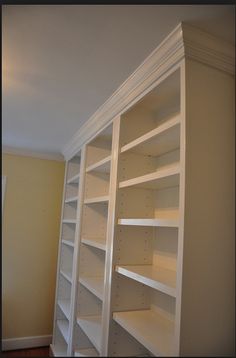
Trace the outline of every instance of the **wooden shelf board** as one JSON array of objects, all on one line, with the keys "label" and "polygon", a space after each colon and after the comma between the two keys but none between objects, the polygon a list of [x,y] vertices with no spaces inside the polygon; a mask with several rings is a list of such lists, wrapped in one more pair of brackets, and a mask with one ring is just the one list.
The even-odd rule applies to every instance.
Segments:
[{"label": "wooden shelf board", "polygon": [[74,241],[70,240],[62,239],[62,242],[63,244],[74,248]]},{"label": "wooden shelf board", "polygon": [[58,300],[58,304],[60,308],[68,320],[69,320],[70,316],[70,300]]},{"label": "wooden shelf board", "polygon": [[122,219],[118,219],[118,224],[121,225],[141,226],[147,226],[166,227],[177,227],[178,229],[179,224],[179,220],[175,219],[160,219],[156,218],[152,219],[140,218],[120,218]]},{"label": "wooden shelf board", "polygon": [[74,196],[76,197],[67,198],[65,201],[65,203],[70,203],[77,202],[78,198],[78,196]]},{"label": "wooden shelf board", "polygon": [[179,179],[180,167],[179,163],[175,163],[164,168],[160,169],[155,172],[134,178],[120,182],[119,184],[119,188],[123,188],[131,186],[138,186],[143,188],[156,189],[166,188],[168,187],[177,186],[179,183]]},{"label": "wooden shelf board", "polygon": [[77,322],[78,324],[88,337],[98,351],[99,353],[101,349],[101,316],[99,315],[91,315],[89,316],[81,316],[77,317]]},{"label": "wooden shelf board", "polygon": [[74,176],[67,180],[67,184],[75,184],[79,183],[80,174],[79,173],[75,175]]},{"label": "wooden shelf board", "polygon": [[97,353],[96,349],[92,348],[86,348],[84,349],[76,349],[74,353],[74,356],[77,357],[95,357],[99,356],[98,351]]},{"label": "wooden shelf board", "polygon": [[104,291],[104,277],[99,276],[95,277],[87,277],[83,276],[79,278],[79,282],[84,286],[97,297],[101,300],[103,301]]},{"label": "wooden shelf board", "polygon": [[76,224],[77,220],[75,219],[64,219],[63,218],[62,223],[69,224]]},{"label": "wooden shelf board", "polygon": [[84,200],[84,204],[102,203],[105,203],[109,201],[109,195],[105,195],[105,196],[94,197],[92,198],[88,198]]},{"label": "wooden shelf board", "polygon": [[148,286],[158,290],[171,296],[176,298],[176,271],[167,269],[161,267],[157,267],[152,265],[126,265],[124,266],[116,266],[116,271],[121,274],[127,277],[135,280]]},{"label": "wooden shelf board", "polygon": [[109,173],[110,172],[111,156],[111,155],[108,156],[103,159],[97,162],[91,165],[90,165],[86,168],[86,172],[96,171],[105,173]]},{"label": "wooden shelf board", "polygon": [[156,156],[156,155],[160,155],[166,153],[179,147],[179,127],[181,116],[178,114],[173,118],[160,125],[156,128],[136,139],[125,145],[121,149],[121,154],[129,150],[133,150],[137,153]]},{"label": "wooden shelf board", "polygon": [[65,357],[67,354],[67,346],[63,346],[62,344],[57,344],[55,345],[51,344],[50,347],[54,357]]},{"label": "wooden shelf board", "polygon": [[60,274],[71,283],[72,283],[72,273],[70,271],[60,270]]},{"label": "wooden shelf board", "polygon": [[69,337],[69,322],[65,320],[57,320],[57,324],[59,328],[61,333],[62,333],[62,335],[67,343],[68,343]]},{"label": "wooden shelf board", "polygon": [[166,356],[173,355],[174,327],[174,322],[166,318],[154,311],[150,310],[141,310],[139,311],[117,312],[113,313],[113,319],[118,323],[126,330],[136,339],[144,346],[156,356]]},{"label": "wooden shelf board", "polygon": [[106,251],[106,243],[104,238],[90,238],[82,237],[81,242],[84,244],[100,249],[104,251]]}]

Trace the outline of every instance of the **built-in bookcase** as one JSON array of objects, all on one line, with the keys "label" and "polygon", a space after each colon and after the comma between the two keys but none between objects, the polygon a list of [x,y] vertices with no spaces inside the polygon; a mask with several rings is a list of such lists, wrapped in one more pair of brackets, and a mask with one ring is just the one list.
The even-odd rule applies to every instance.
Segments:
[{"label": "built-in bookcase", "polygon": [[[55,356],[131,356],[231,356],[233,351],[234,284],[231,279],[234,273],[234,247],[233,156],[234,102],[232,68],[232,47],[191,27],[180,24],[137,70],[94,115],[91,120],[72,141],[67,163],[61,229],[52,351]],[[77,137],[81,150],[74,156]]]},{"label": "built-in bookcase", "polygon": [[[105,272],[107,245],[107,231],[109,210],[111,169],[112,145],[113,125],[111,124],[95,136],[86,146],[84,181],[81,220],[78,273],[78,283],[76,295],[75,322],[73,335],[72,354],[76,356],[90,355],[94,356],[102,354],[102,345],[104,305],[103,303],[104,299]],[[82,346],[79,344],[81,331],[83,342]]]},{"label": "built-in bookcase", "polygon": [[65,180],[63,202],[62,213],[61,230],[59,246],[58,266],[56,295],[54,321],[54,326],[53,341],[51,347],[53,354],[57,356],[64,356],[68,355],[70,336],[70,332],[69,328],[72,317],[71,314],[73,295],[73,285],[76,275],[75,269],[77,258],[77,252],[76,248],[77,234],[79,223],[78,217],[79,199],[80,168],[81,162],[81,150],[72,159],[67,162],[65,173]]}]

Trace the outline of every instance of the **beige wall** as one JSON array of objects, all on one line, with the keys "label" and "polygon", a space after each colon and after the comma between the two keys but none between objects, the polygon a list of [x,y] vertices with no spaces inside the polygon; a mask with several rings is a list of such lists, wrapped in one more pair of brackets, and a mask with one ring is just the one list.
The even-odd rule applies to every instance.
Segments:
[{"label": "beige wall", "polygon": [[13,338],[46,335],[52,334],[57,255],[60,224],[60,218],[64,173],[64,166],[63,162],[7,154],[3,154],[3,161],[2,174],[7,176],[3,218],[2,241],[2,338]]}]

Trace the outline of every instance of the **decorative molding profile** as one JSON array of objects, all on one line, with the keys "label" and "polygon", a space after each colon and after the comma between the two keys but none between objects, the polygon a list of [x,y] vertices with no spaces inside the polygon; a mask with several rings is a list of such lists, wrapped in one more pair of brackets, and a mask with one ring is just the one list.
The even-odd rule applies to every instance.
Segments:
[{"label": "decorative molding profile", "polygon": [[161,43],[112,95],[87,121],[75,134],[70,141],[64,148],[62,152],[66,160],[71,159],[81,147],[85,143],[100,130],[111,122],[115,116],[120,115],[141,98],[146,92],[150,91],[151,88],[166,71],[180,62],[185,56],[233,75],[235,67],[235,59],[234,46],[207,33],[185,23],[180,23]]},{"label": "decorative molding profile", "polygon": [[2,339],[2,349],[3,351],[21,349],[25,349],[29,348],[38,347],[48,346],[51,344],[52,340],[52,335],[46,335],[42,336],[22,337],[18,338]]},{"label": "decorative molding profile", "polygon": [[6,154],[10,154],[22,156],[31,157],[42,159],[60,161],[64,161],[64,156],[59,153],[47,153],[32,151],[28,149],[19,148],[8,146],[3,145],[2,148],[2,152]]}]

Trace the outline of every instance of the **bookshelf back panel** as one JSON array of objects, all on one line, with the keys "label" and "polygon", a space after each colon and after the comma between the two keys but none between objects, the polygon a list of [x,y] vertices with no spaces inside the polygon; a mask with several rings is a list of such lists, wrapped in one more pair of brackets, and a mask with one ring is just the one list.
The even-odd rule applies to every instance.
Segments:
[{"label": "bookshelf back panel", "polygon": [[108,173],[96,172],[92,171],[94,172],[88,173],[86,174],[85,179],[85,188],[84,190],[85,194],[85,198],[87,199],[100,196],[104,196],[109,194],[109,184],[110,176]]},{"label": "bookshelf back panel", "polygon": [[58,290],[58,300],[70,300],[71,296],[71,284],[61,275],[59,275]]},{"label": "bookshelf back panel", "polygon": [[120,132],[121,146],[126,144],[155,128],[160,124],[168,120],[176,114],[180,112],[180,71],[177,70],[146,95],[126,112],[122,116],[121,127]]},{"label": "bookshelf back panel", "polygon": [[77,174],[78,174],[80,170],[80,166],[81,158],[80,156],[75,156],[70,160],[68,161],[67,170],[67,175],[66,177],[67,181]]},{"label": "bookshelf back panel", "polygon": [[100,300],[86,288],[81,284],[79,284],[78,291],[78,300],[77,311],[78,315],[82,316],[91,315],[101,315],[102,313],[102,301]]},{"label": "bookshelf back panel", "polygon": [[82,222],[82,237],[100,237],[106,239],[107,225],[108,208],[107,203],[93,203],[95,204],[84,205],[83,209]]},{"label": "bookshelf back panel", "polygon": [[[177,263],[178,237],[178,232],[177,228],[163,228],[159,227],[157,228],[153,227],[119,226],[116,231],[114,246],[114,261],[116,265],[153,265],[176,271]],[[130,255],[131,251],[133,255]]]},{"label": "bookshelf back panel", "polygon": [[77,209],[77,201],[73,201],[75,202],[65,203],[64,206],[64,211],[63,213],[64,219],[76,219]]},{"label": "bookshelf back panel", "polygon": [[94,348],[94,347],[90,341],[87,336],[83,331],[77,323],[74,327],[73,336],[73,345],[74,349],[72,350],[81,349]]},{"label": "bookshelf back panel", "polygon": [[132,336],[118,324],[113,320],[112,320],[110,324],[110,330],[108,348],[108,356],[111,357],[111,356],[118,357],[125,357],[130,356],[137,357],[148,356],[148,352],[146,348],[142,345]]},{"label": "bookshelf back panel", "polygon": [[61,269],[65,272],[72,272],[73,258],[74,251],[72,247],[66,245],[62,245],[61,250]]},{"label": "bookshelf back panel", "polygon": [[162,218],[177,219],[179,210],[179,188],[180,187],[176,186],[157,190],[148,189],[132,187],[120,189],[118,201],[118,218]]},{"label": "bookshelf back panel", "polygon": [[74,197],[78,195],[78,184],[76,183],[72,183],[70,184],[66,184],[65,191],[65,199],[68,199]]},{"label": "bookshelf back panel", "polygon": [[67,223],[63,223],[62,226],[62,239],[70,241],[74,241],[75,237],[75,225],[73,224]]},{"label": "bookshelf back panel", "polygon": [[105,262],[105,252],[94,247],[83,244],[81,244],[80,253],[80,255],[79,272],[81,276],[103,276],[104,274]]},{"label": "bookshelf back panel", "polygon": [[122,181],[135,178],[141,176],[151,173],[153,173],[160,169],[166,168],[166,167],[179,161],[179,149],[175,150],[160,156],[153,156],[135,153],[136,152],[129,151],[122,153],[120,157],[119,168],[119,181]]}]

